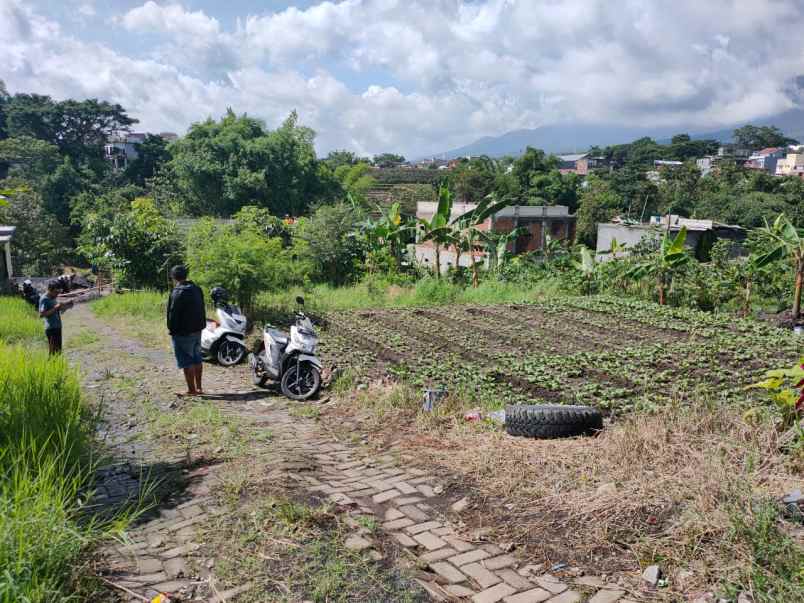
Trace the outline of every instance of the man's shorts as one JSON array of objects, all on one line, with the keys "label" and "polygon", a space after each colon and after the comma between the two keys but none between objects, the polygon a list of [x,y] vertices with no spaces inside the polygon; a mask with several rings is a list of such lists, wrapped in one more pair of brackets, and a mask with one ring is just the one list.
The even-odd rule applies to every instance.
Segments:
[{"label": "man's shorts", "polygon": [[56,328],[54,329],[46,329],[45,331],[46,337],[48,341],[50,349],[52,349],[54,353],[61,352],[62,348],[62,328]]},{"label": "man's shorts", "polygon": [[201,332],[188,335],[172,336],[172,343],[178,368],[183,369],[202,363],[201,344]]}]

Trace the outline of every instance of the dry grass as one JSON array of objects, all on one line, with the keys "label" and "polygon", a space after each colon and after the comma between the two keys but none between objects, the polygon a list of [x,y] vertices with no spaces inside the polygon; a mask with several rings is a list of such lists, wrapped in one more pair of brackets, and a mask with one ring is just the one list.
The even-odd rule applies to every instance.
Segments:
[{"label": "dry grass", "polygon": [[567,563],[603,573],[635,572],[649,563],[659,563],[671,577],[669,597],[723,583],[743,581],[754,556],[750,543],[735,536],[735,517],[749,515],[756,501],[771,499],[802,485],[799,465],[780,451],[780,436],[770,420],[749,424],[728,408],[703,406],[697,409],[669,408],[658,414],[628,417],[609,427],[596,438],[537,440],[510,437],[489,425],[463,422],[459,401],[449,401],[434,415],[419,413],[412,419],[420,400],[408,387],[382,384],[354,396],[342,409],[359,407],[364,428],[382,438],[384,445],[394,444],[454,479],[452,487],[470,492],[475,504],[463,519],[474,528],[491,527],[496,541],[515,543],[519,555],[535,563]]}]

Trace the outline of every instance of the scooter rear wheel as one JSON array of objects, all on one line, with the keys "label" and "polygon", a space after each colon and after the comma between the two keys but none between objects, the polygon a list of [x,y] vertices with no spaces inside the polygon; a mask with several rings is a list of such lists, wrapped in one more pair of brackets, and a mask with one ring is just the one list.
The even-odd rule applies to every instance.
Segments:
[{"label": "scooter rear wheel", "polygon": [[226,367],[235,365],[241,362],[245,356],[246,349],[243,343],[231,341],[227,339],[223,341],[218,345],[216,357],[219,364]]},{"label": "scooter rear wheel", "polygon": [[320,387],[320,374],[318,369],[310,362],[302,362],[298,364],[292,364],[284,373],[281,380],[281,389],[283,394],[289,398],[300,401],[308,400],[318,392]]}]

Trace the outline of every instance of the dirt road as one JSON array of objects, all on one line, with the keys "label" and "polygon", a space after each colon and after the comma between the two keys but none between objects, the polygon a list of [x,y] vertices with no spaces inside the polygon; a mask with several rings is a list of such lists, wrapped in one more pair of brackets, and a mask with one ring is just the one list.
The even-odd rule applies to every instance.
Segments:
[{"label": "dirt road", "polygon": [[357,425],[338,425],[337,433],[319,419],[322,402],[295,404],[270,391],[253,389],[244,366],[227,369],[205,364],[205,397],[181,401],[172,393],[183,385],[165,338],[142,340],[122,322],[100,320],[85,303],[65,317],[66,354],[81,370],[86,390],[102,411],[101,435],[109,458],[101,469],[94,504],[104,513],[136,500],[148,502],[152,507],[128,529],[125,539],[101,552],[96,569],[119,600],[144,601],[163,591],[179,601],[280,601],[329,600],[398,601],[470,599],[479,603],[547,601],[563,603],[586,600],[628,603],[628,594],[621,588],[587,576],[568,583],[527,565],[480,535],[464,534],[452,506],[456,496],[445,487],[450,476],[435,475],[398,454],[369,452]]}]

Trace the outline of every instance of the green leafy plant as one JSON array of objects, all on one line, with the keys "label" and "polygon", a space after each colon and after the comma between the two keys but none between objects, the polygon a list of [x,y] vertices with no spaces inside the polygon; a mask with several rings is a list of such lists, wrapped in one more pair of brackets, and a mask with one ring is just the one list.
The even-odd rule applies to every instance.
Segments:
[{"label": "green leafy plant", "polygon": [[666,294],[672,284],[673,278],[683,266],[689,262],[690,258],[685,249],[685,242],[687,233],[686,228],[682,227],[675,237],[671,237],[669,232],[666,232],[661,241],[658,251],[642,261],[637,262],[629,271],[629,276],[636,278],[653,277],[656,281],[659,305],[666,305]]},{"label": "green leafy plant", "polygon": [[795,274],[792,315],[794,321],[799,318],[801,311],[802,286],[804,286],[804,230],[795,227],[784,214],[780,214],[771,226],[766,223],[759,231],[761,236],[771,243],[771,249],[756,259],[756,265],[760,268],[782,259],[786,258],[790,260],[794,266]]},{"label": "green leafy plant", "polygon": [[804,356],[797,364],[789,368],[771,370],[767,372],[763,381],[750,385],[749,388],[760,388],[766,390],[782,416],[782,425],[786,428],[794,424],[804,412]]}]

